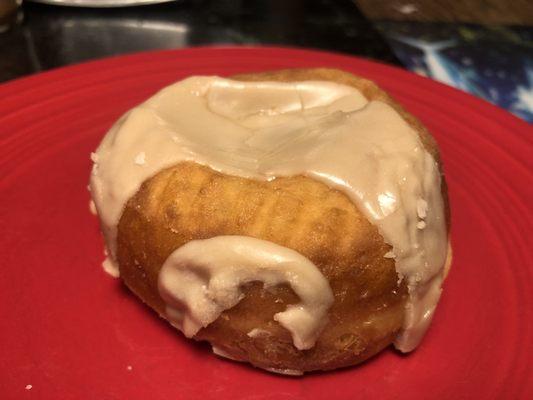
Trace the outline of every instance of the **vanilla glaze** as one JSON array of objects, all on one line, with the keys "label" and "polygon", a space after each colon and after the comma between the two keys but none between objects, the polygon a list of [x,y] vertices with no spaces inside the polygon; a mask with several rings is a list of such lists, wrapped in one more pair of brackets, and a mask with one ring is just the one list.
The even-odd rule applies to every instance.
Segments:
[{"label": "vanilla glaze", "polygon": [[[135,194],[142,182],[163,169],[182,161],[194,161],[226,174],[261,180],[270,180],[280,176],[307,175],[345,193],[377,228],[392,249],[386,256],[394,259],[399,279],[406,279],[409,291],[404,327],[395,344],[401,351],[409,351],[415,348],[428,326],[440,295],[447,249],[447,242],[440,175],[437,163],[424,148],[417,134],[392,107],[381,101],[369,101],[355,88],[330,82],[312,81],[291,83],[269,82],[242,82],[216,77],[192,77],[167,87],[122,117],[111,129],[96,152],[90,186],[111,258],[115,258],[117,225],[126,201]],[[251,245],[248,256],[251,261],[255,253]]]},{"label": "vanilla glaze", "polygon": [[327,321],[327,312],[333,301],[333,294],[326,279],[314,264],[298,252],[268,241],[244,236],[218,236],[210,239],[190,241],[173,252],[164,263],[159,276],[159,292],[167,305],[166,314],[172,324],[189,337],[193,337],[202,327],[206,327],[217,319],[221,312],[234,306],[244,297],[242,290],[243,285],[256,281],[263,282],[265,288],[273,287],[281,284],[289,284],[301,302],[287,307],[285,311],[275,314],[274,319],[291,332],[295,347],[301,350],[312,348]]}]

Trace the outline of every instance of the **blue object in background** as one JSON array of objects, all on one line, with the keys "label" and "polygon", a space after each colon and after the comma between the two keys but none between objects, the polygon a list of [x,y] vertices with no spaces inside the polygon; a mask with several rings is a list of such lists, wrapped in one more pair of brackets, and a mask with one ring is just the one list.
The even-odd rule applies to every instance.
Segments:
[{"label": "blue object in background", "polygon": [[429,23],[397,22],[382,22],[377,25],[385,35],[397,56],[407,68],[417,73],[431,78],[478,96],[511,112],[526,121],[533,122],[533,29],[527,27],[489,28],[471,25],[453,25]]}]

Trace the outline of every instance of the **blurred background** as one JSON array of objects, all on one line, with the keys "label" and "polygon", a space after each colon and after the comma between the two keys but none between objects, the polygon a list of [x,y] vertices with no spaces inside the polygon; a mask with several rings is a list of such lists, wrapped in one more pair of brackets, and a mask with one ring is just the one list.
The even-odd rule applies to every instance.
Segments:
[{"label": "blurred background", "polygon": [[469,92],[508,110],[523,119],[533,122],[533,1],[529,0],[417,0],[158,0],[0,0],[0,82],[6,81],[53,68],[98,58],[148,50],[181,48],[190,46],[271,45],[316,48],[359,56],[398,66]]}]

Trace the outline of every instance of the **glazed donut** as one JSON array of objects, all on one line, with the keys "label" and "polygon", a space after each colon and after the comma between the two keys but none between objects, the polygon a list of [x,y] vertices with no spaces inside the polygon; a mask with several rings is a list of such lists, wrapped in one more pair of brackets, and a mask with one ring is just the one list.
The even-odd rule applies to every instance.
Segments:
[{"label": "glazed donut", "polygon": [[358,364],[392,344],[405,353],[417,347],[432,318],[451,257],[448,239],[450,217],[447,195],[437,145],[424,126],[372,82],[342,71],[329,69],[295,69],[235,76],[230,79],[215,77],[191,77],[166,88],[122,117],[111,129],[94,154],[90,188],[109,253],[108,270],[114,265],[126,285],[144,302],[188,337],[209,342],[216,354],[278,373],[298,375],[308,371],[333,369]]}]

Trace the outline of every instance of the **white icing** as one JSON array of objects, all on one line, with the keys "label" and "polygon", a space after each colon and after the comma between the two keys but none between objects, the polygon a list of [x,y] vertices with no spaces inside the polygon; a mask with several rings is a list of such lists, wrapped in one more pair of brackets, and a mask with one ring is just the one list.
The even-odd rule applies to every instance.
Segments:
[{"label": "white icing", "polygon": [[296,376],[301,376],[304,374],[303,371],[290,369],[267,368],[266,368],[267,371],[274,373],[283,375]]},{"label": "white icing", "polygon": [[145,152],[141,152],[135,157],[134,162],[135,164],[140,166],[145,164],[146,160],[146,156]]},{"label": "white icing", "polygon": [[97,212],[96,207],[94,201],[90,200],[89,205],[89,210],[91,214],[96,215],[97,215]]},{"label": "white icing", "polygon": [[220,357],[228,359],[234,361],[240,361],[231,356],[231,355],[222,349],[215,346],[212,346],[212,353]]},{"label": "white icing", "polygon": [[420,219],[425,219],[427,215],[428,205],[426,201],[422,199],[418,199],[417,202],[417,214]]},{"label": "white icing", "polygon": [[385,258],[395,258],[395,255],[393,251],[390,251],[386,253],[382,256]]},{"label": "white icing", "polygon": [[327,312],[333,301],[333,295],[328,282],[314,264],[297,252],[271,242],[244,236],[219,236],[211,239],[190,241],[173,252],[164,263],[159,275],[159,292],[167,305],[166,314],[172,324],[180,330],[188,337],[193,337],[202,327],[206,327],[218,318],[221,312],[234,306],[244,297],[242,286],[250,282],[261,281],[266,288],[288,283],[300,300],[299,304],[289,305],[285,311],[275,314],[274,319],[291,332],[294,346],[300,350],[312,348],[327,321]]},{"label": "white icing", "polygon": [[[301,376],[305,373],[299,370],[289,369],[267,368],[262,368],[267,371],[278,374],[292,376]],[[242,361],[235,358],[231,355],[222,349],[212,345],[212,353],[220,357],[239,362]]]},{"label": "white icing", "polygon": [[[111,257],[115,257],[116,228],[125,203],[138,189],[142,182],[162,169],[183,161],[194,161],[224,173],[253,179],[270,180],[280,176],[307,175],[346,193],[371,222],[376,225],[385,241],[393,247],[392,252],[400,281],[406,279],[410,295],[406,310],[404,330],[395,344],[402,351],[412,351],[424,333],[438,300],[446,254],[446,232],[438,164],[424,148],[415,132],[391,106],[379,101],[367,101],[359,91],[351,87],[329,82],[241,82],[215,77],[192,77],[168,87],[122,117],[108,133],[97,150],[91,180],[91,191],[96,204]],[[142,151],[143,165],[133,162]]]},{"label": "white icing", "polygon": [[117,263],[109,257],[106,257],[104,261],[102,263],[102,267],[106,273],[115,278],[118,278],[120,275],[119,269]]},{"label": "white icing", "polygon": [[444,280],[447,276],[451,267],[451,265],[453,257],[451,244],[448,240],[448,248],[446,260],[443,273],[442,275]]},{"label": "white icing", "polygon": [[264,329],[254,328],[247,333],[247,337],[248,336],[252,338],[258,338],[263,337],[270,336],[270,333]]}]

